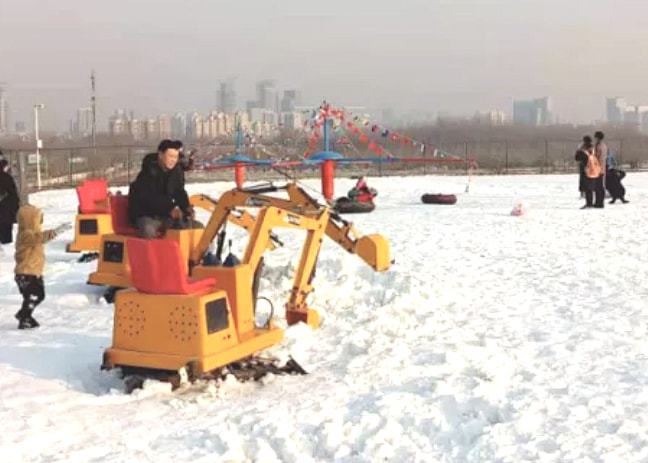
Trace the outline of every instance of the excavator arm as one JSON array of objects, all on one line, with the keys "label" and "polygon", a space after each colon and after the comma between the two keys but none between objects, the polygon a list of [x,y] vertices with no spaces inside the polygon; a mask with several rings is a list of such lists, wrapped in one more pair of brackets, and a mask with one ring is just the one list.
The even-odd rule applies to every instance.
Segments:
[{"label": "excavator arm", "polygon": [[[389,245],[386,239],[380,235],[368,235],[359,237],[352,224],[346,221],[333,212],[326,206],[320,204],[295,183],[289,183],[282,187],[272,185],[245,189],[236,189],[225,192],[214,205],[212,199],[212,215],[204,231],[200,241],[192,253],[191,260],[193,264],[198,264],[226,220],[232,221],[230,215],[240,207],[248,207],[261,208],[271,206],[300,215],[319,216],[323,210],[329,211],[324,232],[331,239],[350,253],[357,255],[376,271],[384,271],[388,269],[391,263],[389,256]],[[267,193],[286,192],[288,199],[272,196]]]},{"label": "excavator arm", "polygon": [[[240,209],[232,209],[226,218],[229,222],[242,228],[249,233],[253,228],[256,222],[256,218],[246,210]],[[203,194],[197,194],[191,196],[189,199],[191,205],[202,209],[213,214],[217,206],[218,201],[215,199]],[[268,249],[273,250],[280,246],[284,245],[274,234],[268,244]]]},{"label": "excavator arm", "polygon": [[315,214],[304,215],[271,206],[261,210],[254,229],[251,235],[242,263],[249,264],[254,270],[258,267],[268,243],[271,232],[276,228],[288,228],[305,230],[307,235],[303,246],[299,263],[294,279],[293,286],[289,299],[286,305],[286,317],[289,325],[302,321],[313,327],[319,327],[319,313],[307,306],[306,298],[313,290],[311,283],[329,216],[329,209],[324,209]]}]

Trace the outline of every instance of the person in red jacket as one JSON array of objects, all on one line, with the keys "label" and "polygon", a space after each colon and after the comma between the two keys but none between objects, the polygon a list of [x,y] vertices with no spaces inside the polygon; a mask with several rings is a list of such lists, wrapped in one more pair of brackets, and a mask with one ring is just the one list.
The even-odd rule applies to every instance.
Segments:
[{"label": "person in red jacket", "polygon": [[350,198],[358,202],[371,202],[376,195],[375,190],[369,188],[363,176],[361,176],[358,180],[355,186],[351,191],[349,195]]}]

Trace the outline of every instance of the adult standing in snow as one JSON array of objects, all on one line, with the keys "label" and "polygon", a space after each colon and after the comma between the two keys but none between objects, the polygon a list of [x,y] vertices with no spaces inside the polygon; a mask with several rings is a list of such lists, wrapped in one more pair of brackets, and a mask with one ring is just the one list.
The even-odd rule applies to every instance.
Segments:
[{"label": "adult standing in snow", "polygon": [[581,208],[583,209],[588,208],[593,206],[593,194],[592,181],[586,176],[586,169],[589,157],[589,156],[593,154],[593,145],[591,136],[585,135],[583,140],[575,155],[575,159],[578,163],[579,169],[579,189],[582,198],[584,195],[586,199],[586,205]]},{"label": "adult standing in snow", "polygon": [[179,158],[179,146],[177,142],[170,140],[162,140],[158,147],[157,153],[152,153],[146,156],[142,163],[142,168],[135,181],[130,185],[129,198],[129,217],[131,222],[138,230],[138,235],[144,238],[154,238],[164,233],[167,228],[191,228],[197,224],[193,224],[194,211],[190,204],[184,184],[184,174],[178,162]]},{"label": "adult standing in snow", "polygon": [[595,155],[598,160],[599,164],[602,168],[601,173],[594,181],[594,189],[595,195],[594,208],[604,208],[605,192],[605,176],[609,150],[605,142],[603,142],[604,136],[603,132],[598,131],[594,134],[595,142]]},{"label": "adult standing in snow", "polygon": [[12,243],[13,239],[12,233],[13,229],[13,225],[16,221],[16,216],[19,205],[19,198],[16,185],[13,178],[9,172],[9,167],[8,163],[3,157],[0,150],[0,244],[7,244]]}]

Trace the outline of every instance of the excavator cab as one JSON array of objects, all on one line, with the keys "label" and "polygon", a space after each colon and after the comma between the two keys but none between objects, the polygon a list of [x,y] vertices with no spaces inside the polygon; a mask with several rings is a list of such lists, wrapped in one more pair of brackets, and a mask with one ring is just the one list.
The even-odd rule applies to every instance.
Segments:
[{"label": "excavator cab", "polygon": [[[128,218],[128,195],[112,195],[110,199],[110,211],[114,233],[102,236],[100,252],[96,271],[90,274],[88,284],[108,286],[109,288],[105,295],[108,302],[112,302],[114,292],[113,288],[127,288],[132,286],[131,273],[127,240],[136,236],[136,230],[130,224]],[[165,234],[165,239],[176,242],[185,261],[187,261],[191,251],[199,241],[202,234],[203,229],[184,229],[180,230],[168,229]]]},{"label": "excavator cab", "polygon": [[[99,252],[102,236],[113,232],[110,213],[108,182],[104,179],[89,179],[77,186],[76,191],[79,203],[77,215],[75,221],[75,240],[66,246],[66,251],[72,253],[85,253],[89,256]],[[80,260],[87,260],[86,256]]]},{"label": "excavator cab", "polygon": [[235,267],[213,269],[212,276],[190,278],[185,260],[177,242],[167,239],[149,240],[129,238],[127,242],[133,289],[119,291],[116,296],[112,347],[105,351],[102,369],[120,368],[127,371],[134,369],[162,370],[171,373],[186,366],[193,378],[272,346],[282,339],[283,331],[269,324],[262,328],[256,327],[254,321],[251,280],[253,271],[249,265],[239,265]]},{"label": "excavator cab", "polygon": [[[101,240],[97,270],[89,275],[88,284],[107,286],[108,288],[104,295],[108,303],[113,302],[116,289],[121,288],[127,288],[132,286],[127,241],[136,235],[136,230],[130,225],[128,217],[128,197],[123,195],[112,195],[110,199],[110,213],[112,226],[114,233],[106,234]],[[188,262],[190,256],[201,240],[203,229],[168,229],[165,233],[165,239],[169,239],[178,243],[183,259]],[[246,211],[239,211],[229,215],[228,221],[250,232],[254,226],[256,218]],[[193,206],[211,213],[216,209],[216,201],[208,196],[200,194],[190,196],[190,202]],[[273,235],[271,240],[268,244],[268,249],[273,250],[282,243]]]}]

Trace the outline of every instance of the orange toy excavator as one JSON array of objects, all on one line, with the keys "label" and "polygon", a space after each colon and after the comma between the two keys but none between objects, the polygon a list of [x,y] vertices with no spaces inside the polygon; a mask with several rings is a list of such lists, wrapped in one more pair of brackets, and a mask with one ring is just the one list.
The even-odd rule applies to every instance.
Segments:
[{"label": "orange toy excavator", "polygon": [[[307,304],[307,297],[313,290],[312,283],[322,241],[325,235],[351,253],[356,254],[376,271],[385,271],[390,267],[389,244],[380,234],[357,237],[351,224],[341,219],[326,206],[321,206],[301,189],[289,184],[286,188],[289,194],[288,200],[262,194],[282,190],[274,187],[263,190],[233,190],[225,193],[216,203],[210,220],[203,232],[199,242],[190,253],[190,267],[178,243],[171,239],[153,240],[127,239],[127,245],[133,289],[118,291],[116,295],[112,346],[105,351],[102,367],[106,369],[120,367],[125,375],[132,377],[152,376],[163,379],[174,378],[184,369],[190,379],[213,373],[222,367],[248,358],[282,340],[284,331],[275,325],[271,315],[262,327],[256,323],[256,305],[259,277],[263,267],[263,254],[269,249],[275,229],[305,230],[306,235],[292,289],[284,309],[288,325],[303,322],[314,328],[320,325],[320,315]],[[241,261],[230,265],[206,265],[203,261],[208,246],[239,207],[260,207]]]},{"label": "orange toy excavator", "polygon": [[86,180],[76,188],[79,204],[78,212],[75,223],[75,237],[73,242],[67,245],[66,251],[76,253],[82,252],[87,253],[82,256],[80,260],[88,260],[99,252],[102,236],[113,232],[111,221],[109,203],[108,182],[104,179]]}]

